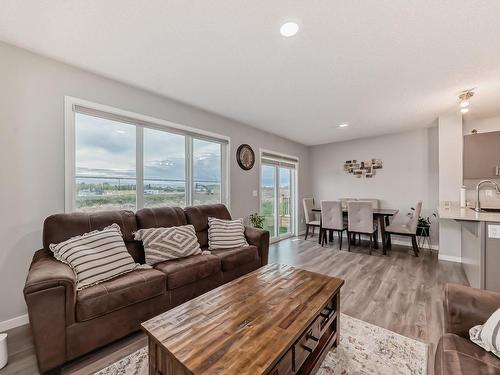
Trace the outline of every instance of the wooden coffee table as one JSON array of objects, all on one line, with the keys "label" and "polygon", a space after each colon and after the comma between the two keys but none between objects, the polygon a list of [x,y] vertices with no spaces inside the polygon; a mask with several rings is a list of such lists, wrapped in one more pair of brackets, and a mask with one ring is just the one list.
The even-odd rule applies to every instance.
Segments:
[{"label": "wooden coffee table", "polygon": [[213,290],[166,312],[142,324],[143,330],[148,334],[149,348],[149,374],[175,375],[180,374],[268,374],[272,375],[295,374],[308,374],[316,370],[331,347],[337,345],[339,339],[340,297],[339,293],[343,280],[284,265],[271,264]]}]

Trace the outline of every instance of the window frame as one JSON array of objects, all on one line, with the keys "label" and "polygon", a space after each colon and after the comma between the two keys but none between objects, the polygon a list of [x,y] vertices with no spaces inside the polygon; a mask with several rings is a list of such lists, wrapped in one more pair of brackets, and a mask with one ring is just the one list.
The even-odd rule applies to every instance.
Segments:
[{"label": "window frame", "polygon": [[200,139],[221,144],[221,202],[230,209],[230,161],[228,156],[231,148],[231,141],[230,137],[157,118],[124,110],[106,105],[100,104],[69,96],[65,96],[64,100],[65,118],[64,136],[65,140],[65,212],[76,212],[76,147],[75,128],[76,124],[75,117],[75,107],[79,107],[108,114],[112,117],[118,117],[126,118],[128,122],[136,127],[136,210],[144,208],[144,129],[146,128],[183,135],[185,139],[185,166],[186,170],[185,181],[186,206],[192,205],[193,181],[193,139]]},{"label": "window frame", "polygon": [[[258,192],[259,204],[259,213],[262,206],[262,169],[262,165],[279,165],[282,161],[285,164],[293,164],[295,176],[294,183],[292,187],[293,191],[293,199],[294,211],[292,227],[293,228],[290,237],[299,235],[299,208],[299,200],[300,194],[299,183],[299,179],[300,157],[271,150],[270,149],[260,148],[259,153],[258,165],[259,171],[259,188]],[[278,242],[285,238],[275,237],[271,237],[269,242],[273,243]],[[271,164],[264,161],[265,158],[274,160],[276,163]],[[275,179],[279,178],[275,175]]]}]

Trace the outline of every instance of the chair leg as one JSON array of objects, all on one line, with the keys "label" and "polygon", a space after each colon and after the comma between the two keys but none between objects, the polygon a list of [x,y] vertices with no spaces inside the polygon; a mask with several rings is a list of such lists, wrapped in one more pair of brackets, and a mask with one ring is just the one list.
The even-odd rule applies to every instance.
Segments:
[{"label": "chair leg", "polygon": [[339,241],[340,245],[339,246],[339,250],[342,250],[342,245],[343,235],[343,231],[340,231],[338,232],[339,236]]},{"label": "chair leg", "polygon": [[369,237],[370,237],[369,240],[369,253],[370,257],[372,255],[373,241],[373,234],[370,234]]},{"label": "chair leg", "polygon": [[350,252],[351,238],[351,233],[350,235],[349,231],[347,231],[347,235],[348,247],[348,252]]},{"label": "chair leg", "polygon": [[311,226],[307,225],[306,226],[305,240],[307,240],[307,239],[309,232],[309,227]]},{"label": "chair leg", "polygon": [[321,247],[325,246],[324,245],[324,239],[323,232],[324,234],[324,229],[321,229],[319,233],[319,234],[321,241]]},{"label": "chair leg", "polygon": [[315,233],[315,226],[312,226],[312,235],[316,234]]},{"label": "chair leg", "polygon": [[392,245],[391,247],[391,233],[386,232],[386,238],[384,239],[386,242],[386,247],[387,249],[391,249]]},{"label": "chair leg", "polygon": [[416,235],[413,235],[411,236],[413,249],[416,257],[418,257],[418,255],[419,251],[417,242]]}]

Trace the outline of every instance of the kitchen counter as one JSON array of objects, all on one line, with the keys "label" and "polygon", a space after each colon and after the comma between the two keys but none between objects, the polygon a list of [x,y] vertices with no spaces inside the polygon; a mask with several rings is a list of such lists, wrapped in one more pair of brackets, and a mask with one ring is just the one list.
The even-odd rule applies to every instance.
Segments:
[{"label": "kitchen counter", "polygon": [[449,225],[449,220],[459,224],[460,235],[461,257],[461,262],[469,282],[472,287],[491,290],[500,292],[500,276],[498,272],[500,268],[500,213],[496,212],[476,212],[470,208],[462,208],[455,204],[448,207],[443,205],[438,207],[438,216],[440,221],[440,225]]},{"label": "kitchen counter", "polygon": [[439,219],[449,219],[467,221],[477,221],[500,222],[500,213],[494,212],[476,212],[471,208],[467,207],[463,208],[456,205],[452,205],[448,207],[442,205],[437,208]]}]

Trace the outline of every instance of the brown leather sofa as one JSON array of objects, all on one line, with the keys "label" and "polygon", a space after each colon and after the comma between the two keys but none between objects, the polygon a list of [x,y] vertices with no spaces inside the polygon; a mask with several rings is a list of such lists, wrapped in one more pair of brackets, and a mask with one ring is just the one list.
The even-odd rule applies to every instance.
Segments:
[{"label": "brown leather sofa", "polygon": [[500,293],[477,289],[457,284],[447,284],[445,288],[444,311],[445,334],[440,338],[435,355],[435,375],[484,374],[500,374],[500,359],[491,353],[486,351],[469,340],[469,329],[476,325],[484,324],[489,317],[500,307]]},{"label": "brown leather sofa", "polygon": [[35,253],[28,274],[24,290],[39,368],[42,373],[57,368],[66,362],[92,350],[107,344],[139,329],[141,322],[260,267],[268,263],[269,232],[249,227],[245,228],[245,235],[249,246],[227,250],[213,251],[211,255],[199,255],[159,263],[151,269],[139,269],[94,286],[75,292],[76,278],[70,267],[56,260],[49,249],[49,244],[57,243],[93,230],[98,230],[113,223],[119,224],[128,250],[137,263],[144,263],[144,251],[141,243],[133,239],[133,232],[141,228],[176,226],[190,224],[194,226],[202,249],[208,248],[208,216],[231,220],[231,216],[225,205],[207,205],[184,208],[172,207],[141,209],[135,213],[130,211],[114,211],[95,213],[77,213],[52,215],[45,220],[43,231],[43,248]]}]

